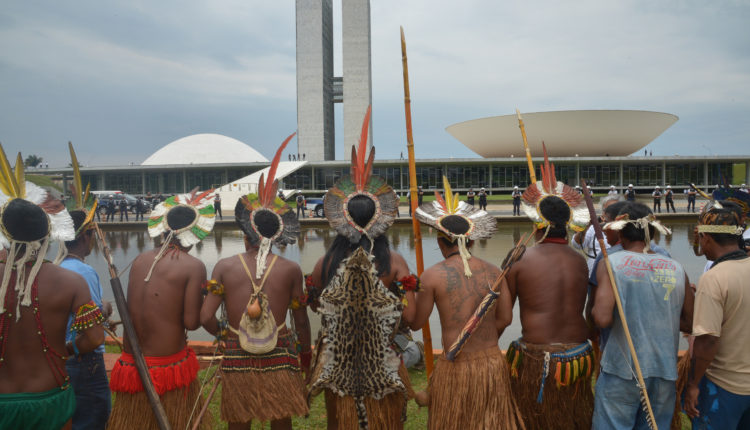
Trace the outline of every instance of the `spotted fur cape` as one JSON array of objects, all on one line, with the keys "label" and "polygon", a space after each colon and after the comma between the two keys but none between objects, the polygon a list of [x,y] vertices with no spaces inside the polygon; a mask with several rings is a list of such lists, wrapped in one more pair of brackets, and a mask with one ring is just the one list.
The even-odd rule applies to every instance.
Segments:
[{"label": "spotted fur cape", "polygon": [[360,429],[369,428],[365,400],[369,398],[379,400],[392,393],[398,392],[405,393],[407,389],[398,374],[400,358],[390,346],[399,325],[402,308],[401,300],[388,290],[379,279],[373,264],[373,257],[359,247],[351,256],[342,262],[336,274],[320,296],[320,313],[323,320],[310,395],[315,396],[325,388],[340,396],[351,396],[355,401]]}]

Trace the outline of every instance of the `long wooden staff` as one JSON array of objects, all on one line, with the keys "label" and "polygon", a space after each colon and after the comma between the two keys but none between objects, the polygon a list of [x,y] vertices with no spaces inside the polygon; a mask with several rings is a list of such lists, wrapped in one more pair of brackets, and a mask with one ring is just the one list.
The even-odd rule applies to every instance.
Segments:
[{"label": "long wooden staff", "polygon": [[453,344],[449,349],[446,355],[447,360],[452,361],[459,355],[462,349],[473,333],[481,323],[487,312],[494,304],[500,294],[499,288],[502,282],[514,263],[522,257],[525,251],[527,242],[533,235],[529,234],[529,236],[522,236],[516,245],[509,252],[502,266],[502,271],[488,293],[477,307],[473,315],[466,323]]},{"label": "long wooden staff", "polygon": [[[403,73],[404,87],[404,96],[409,170],[410,186],[410,203],[414,236],[417,272],[420,277],[424,270],[421,230],[420,229],[420,223],[414,215],[418,204],[416,170],[411,118],[410,97],[408,74],[408,67],[405,38],[403,28],[400,26]],[[432,373],[434,364],[433,361],[433,354],[432,341],[429,321],[427,321],[422,329],[422,335],[424,344],[425,362],[428,378]]]},{"label": "long wooden staff", "polygon": [[601,227],[599,223],[590,192],[584,180],[580,180],[583,193],[589,212],[591,220],[591,224],[594,229],[596,238],[600,245],[603,262],[605,264],[613,291],[616,305],[622,324],[630,353],[634,366],[642,399],[648,415],[648,423],[652,429],[658,430],[654,415],[636,352],[628,326],[626,318],[621,301],[617,285],[608,256]]},{"label": "long wooden staff", "polygon": [[522,137],[525,150],[525,153],[528,165],[529,173],[532,185],[537,182],[535,172],[529,147],[527,142],[527,138],[524,123],[519,110],[516,109],[517,116],[520,130],[521,130]]},{"label": "long wooden staff", "polygon": [[704,198],[710,201],[711,200],[713,200],[712,196],[709,195],[696,186],[694,183],[690,183],[690,186],[694,188],[698,194],[699,194]]},{"label": "long wooden staff", "polygon": [[123,324],[124,330],[127,336],[127,340],[131,347],[135,362],[141,381],[158,424],[161,430],[170,430],[171,428],[165,411],[161,403],[158,395],[153,385],[132,321],[128,311],[126,300],[118,273],[113,261],[110,250],[106,243],[104,236],[98,224],[93,222],[99,241],[101,247],[108,265],[111,278],[110,282],[113,292],[117,308]]}]

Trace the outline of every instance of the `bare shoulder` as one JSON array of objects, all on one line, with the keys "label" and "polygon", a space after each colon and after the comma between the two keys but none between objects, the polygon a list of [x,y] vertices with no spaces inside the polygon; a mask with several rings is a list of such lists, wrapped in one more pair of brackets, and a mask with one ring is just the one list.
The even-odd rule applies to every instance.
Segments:
[{"label": "bare shoulder", "polygon": [[295,275],[301,275],[302,271],[300,265],[295,261],[290,260],[281,256],[277,255],[276,262],[274,263],[277,268],[284,270],[284,273]]},{"label": "bare shoulder", "polygon": [[86,282],[82,275],[71,270],[69,270],[54,264],[45,264],[42,274],[46,279],[54,279],[57,284],[79,284],[86,285]]},{"label": "bare shoulder", "polygon": [[496,265],[490,262],[477,257],[472,256],[472,260],[476,260],[483,269],[490,273],[494,273],[498,274],[501,272],[500,268]]},{"label": "bare shoulder", "polygon": [[431,287],[435,288],[434,287],[442,284],[441,280],[444,276],[444,270],[445,262],[441,261],[425,270],[420,277],[421,284]]}]

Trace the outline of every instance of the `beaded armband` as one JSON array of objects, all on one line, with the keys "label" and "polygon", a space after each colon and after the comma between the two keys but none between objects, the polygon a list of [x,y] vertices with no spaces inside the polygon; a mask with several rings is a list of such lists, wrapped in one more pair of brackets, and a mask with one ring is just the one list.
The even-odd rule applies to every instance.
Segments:
[{"label": "beaded armband", "polygon": [[102,324],[105,320],[100,308],[96,304],[93,300],[79,307],[75,314],[74,318],[69,331],[83,331],[96,325]]},{"label": "beaded armband", "polygon": [[300,298],[301,299],[293,298],[292,299],[289,308],[292,310],[296,310],[301,308],[307,306],[307,294],[303,294]]},{"label": "beaded armband", "polygon": [[222,319],[218,321],[218,330],[215,337],[216,337],[215,342],[216,343],[227,339],[229,332],[229,327],[228,320],[224,319]]},{"label": "beaded armband", "polygon": [[301,299],[303,300],[301,304],[308,305],[312,303],[317,303],[322,290],[318,288],[314,285],[311,274],[307,274],[309,275],[305,275],[305,292]]},{"label": "beaded armband", "polygon": [[210,294],[223,297],[224,295],[224,286],[216,280],[209,280],[204,283],[202,290],[203,295]]},{"label": "beaded armband", "polygon": [[418,277],[412,274],[393,282],[393,286],[395,287],[396,293],[402,300],[403,305],[406,306],[408,303],[406,299],[406,293],[410,291],[419,292],[421,283]]}]

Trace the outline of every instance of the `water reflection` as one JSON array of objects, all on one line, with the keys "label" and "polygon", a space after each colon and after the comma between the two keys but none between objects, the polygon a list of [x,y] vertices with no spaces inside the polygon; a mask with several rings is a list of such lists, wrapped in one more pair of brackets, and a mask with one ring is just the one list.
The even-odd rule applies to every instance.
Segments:
[{"label": "water reflection", "polygon": [[[304,273],[311,272],[315,264],[332,242],[336,235],[326,226],[312,226],[302,228],[298,244],[279,250],[279,254],[300,264]],[[128,286],[128,266],[137,255],[158,245],[145,231],[111,231],[104,234],[112,251],[114,263],[122,272],[121,279],[123,286]],[[668,225],[674,231],[671,237],[656,236],[654,240],[669,251],[684,267],[692,282],[697,282],[705,264],[705,258],[695,256],[691,246],[693,225],[685,222]],[[210,275],[217,261],[244,251],[243,236],[239,230],[220,228],[191,250],[191,254],[202,260]],[[473,252],[478,257],[499,265],[509,250],[520,238],[521,234],[531,232],[530,223],[500,224],[499,230],[492,239],[476,241]],[[387,234],[393,248],[404,256],[412,271],[416,272],[414,233],[410,225],[399,225],[391,228]],[[435,230],[422,225],[423,250],[425,267],[435,264],[441,257],[437,244]],[[113,300],[106,263],[96,247],[87,260],[99,273],[104,287],[105,300]],[[520,326],[516,308],[514,319],[501,338],[504,347],[513,339],[520,336]],[[441,346],[437,312],[433,312],[430,321],[435,348]],[[193,339],[209,340],[211,335],[200,330],[190,334]],[[311,312],[311,322],[314,334],[318,331],[319,321]]]}]

